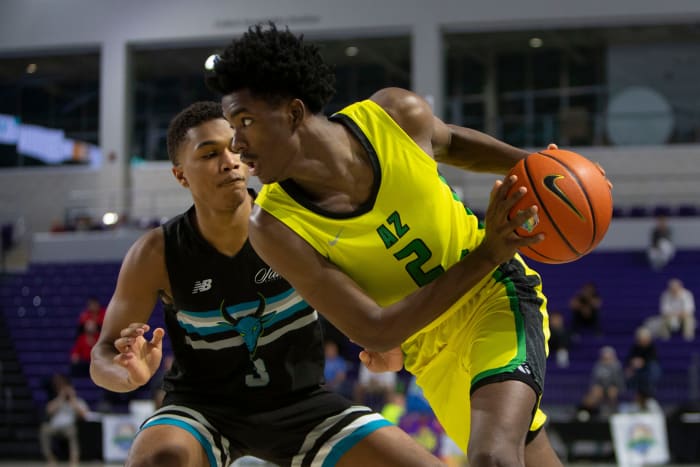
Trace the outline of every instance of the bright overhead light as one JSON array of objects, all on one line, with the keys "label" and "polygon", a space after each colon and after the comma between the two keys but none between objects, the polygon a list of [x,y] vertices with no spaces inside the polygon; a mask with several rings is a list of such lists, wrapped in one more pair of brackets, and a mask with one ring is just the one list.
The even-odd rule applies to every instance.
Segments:
[{"label": "bright overhead light", "polygon": [[102,220],[103,224],[108,225],[113,225],[117,223],[119,219],[119,217],[117,213],[111,212],[106,212],[103,216]]},{"label": "bright overhead light", "polygon": [[211,54],[205,61],[205,65],[204,63],[205,70],[209,71],[213,71],[216,63],[219,59],[219,56],[216,54]]},{"label": "bright overhead light", "polygon": [[535,48],[539,48],[543,46],[543,41],[541,38],[537,37],[534,37],[530,39],[529,42],[530,47]]}]

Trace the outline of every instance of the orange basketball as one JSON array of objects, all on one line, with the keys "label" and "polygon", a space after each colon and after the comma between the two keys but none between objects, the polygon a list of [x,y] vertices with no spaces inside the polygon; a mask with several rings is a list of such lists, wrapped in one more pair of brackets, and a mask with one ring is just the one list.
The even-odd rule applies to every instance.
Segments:
[{"label": "orange basketball", "polygon": [[518,180],[511,192],[521,186],[527,187],[527,194],[511,209],[511,216],[532,205],[538,205],[538,215],[516,229],[517,234],[525,237],[545,233],[545,239],[539,243],[519,249],[522,254],[537,261],[545,263],[564,263],[573,261],[593,250],[603,238],[611,222],[613,205],[611,189],[605,176],[599,166],[575,152],[558,149],[556,150],[545,150],[528,155],[517,163],[509,173],[517,175]]}]

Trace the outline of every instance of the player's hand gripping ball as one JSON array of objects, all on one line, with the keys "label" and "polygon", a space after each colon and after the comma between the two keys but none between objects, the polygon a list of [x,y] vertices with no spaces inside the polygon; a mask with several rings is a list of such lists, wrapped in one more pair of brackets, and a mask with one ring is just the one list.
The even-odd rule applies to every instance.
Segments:
[{"label": "player's hand gripping ball", "polygon": [[510,193],[522,186],[527,187],[527,194],[511,209],[511,217],[531,205],[538,205],[538,214],[516,229],[518,235],[526,237],[544,233],[546,237],[541,242],[519,249],[523,255],[540,262],[553,264],[571,262],[592,251],[602,240],[611,222],[613,205],[612,186],[599,165],[574,152],[560,149],[549,149],[528,155],[514,166],[508,175],[517,175],[518,181],[511,189]]}]

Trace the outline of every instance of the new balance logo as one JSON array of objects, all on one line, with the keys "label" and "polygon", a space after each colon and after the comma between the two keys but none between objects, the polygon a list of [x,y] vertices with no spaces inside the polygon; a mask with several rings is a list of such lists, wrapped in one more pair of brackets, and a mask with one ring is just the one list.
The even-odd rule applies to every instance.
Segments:
[{"label": "new balance logo", "polygon": [[198,293],[205,292],[211,289],[212,283],[212,279],[206,279],[204,280],[195,282],[192,294],[196,294]]}]

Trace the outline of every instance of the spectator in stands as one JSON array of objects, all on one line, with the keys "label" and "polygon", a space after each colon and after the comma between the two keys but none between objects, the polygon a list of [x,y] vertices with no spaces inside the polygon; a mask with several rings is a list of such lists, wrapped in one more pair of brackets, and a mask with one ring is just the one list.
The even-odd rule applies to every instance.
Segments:
[{"label": "spectator in stands", "polygon": [[662,370],[657,358],[657,353],[651,331],[645,327],[641,327],[636,330],[635,341],[631,347],[626,359],[625,372],[628,387],[634,392],[635,401],[641,410],[646,410],[650,400],[653,400],[656,392],[656,388],[662,374]]},{"label": "spectator in stands", "polygon": [[566,327],[563,315],[557,311],[552,311],[549,316],[550,338],[548,343],[549,347],[549,355],[554,355],[555,357],[557,366],[563,368],[569,366],[569,351],[571,340],[569,331]]},{"label": "spectator in stands", "polygon": [[366,405],[375,410],[380,411],[396,389],[397,377],[397,373],[393,372],[387,372],[375,373],[371,371],[364,365],[359,365],[358,377],[353,390],[355,402]]},{"label": "spectator in stands", "polygon": [[613,413],[617,410],[618,398],[625,388],[625,377],[622,365],[617,356],[615,349],[610,346],[603,346],[599,352],[599,358],[592,369],[590,386],[581,403],[580,410],[586,411],[589,417],[592,415]]},{"label": "spectator in stands", "polygon": [[427,449],[436,454],[440,454],[442,450],[442,441],[445,436],[444,430],[438,421],[431,407],[422,390],[417,384],[415,375],[411,375],[407,387],[405,399],[405,412],[399,419],[398,425]]},{"label": "spectator in stands", "polygon": [[683,338],[688,341],[692,341],[695,336],[695,305],[693,293],[685,288],[683,282],[677,278],[673,278],[668,281],[667,287],[662,293],[660,297],[660,313],[669,334],[675,332],[682,331]]},{"label": "spectator in stands", "polygon": [[651,267],[655,270],[659,270],[666,266],[674,257],[676,248],[672,240],[672,232],[665,216],[661,215],[656,218],[656,223],[651,232],[650,244],[647,250],[647,256]]},{"label": "spectator in stands", "polygon": [[335,342],[338,347],[338,352],[340,356],[344,358],[346,362],[352,362],[357,360],[357,355],[363,348],[349,340],[347,336],[341,332],[331,323],[324,316],[320,315],[319,320],[321,323],[324,339],[324,340],[331,340]]},{"label": "spectator in stands", "polygon": [[595,282],[587,282],[581,288],[570,300],[569,307],[572,314],[572,332],[576,337],[584,330],[594,330],[597,335],[601,335],[602,331],[600,324],[600,312],[602,304],[602,300],[598,292]]},{"label": "spectator in stands", "polygon": [[671,335],[664,318],[659,314],[655,314],[644,319],[642,326],[646,327],[651,333],[653,338],[656,339],[669,340]]},{"label": "spectator in stands", "polygon": [[57,233],[66,232],[67,228],[61,219],[53,219],[51,222],[49,230],[52,233]]},{"label": "spectator in stands", "polygon": [[70,354],[71,366],[71,374],[75,377],[85,377],[89,376],[90,356],[91,352],[99,337],[99,328],[96,320],[89,319],[83,323],[83,332],[78,335],[76,339]]},{"label": "spectator in stands", "polygon": [[92,296],[87,299],[86,306],[84,310],[80,313],[78,321],[78,334],[84,332],[84,326],[87,320],[91,320],[96,322],[99,329],[101,329],[105,316],[106,310],[97,297]]},{"label": "spectator in stands", "polygon": [[78,421],[85,418],[89,411],[87,403],[77,396],[75,389],[68,378],[64,375],[56,373],[52,378],[52,384],[55,397],[49,400],[46,406],[46,421],[41,424],[39,438],[42,454],[50,465],[55,465],[57,460],[52,448],[52,440],[54,436],[60,436],[68,440],[70,467],[77,467],[79,463],[80,448],[77,430]]},{"label": "spectator in stands", "polygon": [[406,396],[401,392],[396,390],[391,393],[387,401],[383,407],[381,413],[385,418],[394,424],[399,425],[400,420],[406,412]]},{"label": "spectator in stands", "polygon": [[74,231],[93,231],[102,230],[103,226],[100,222],[96,222],[90,215],[86,214],[77,215],[73,220]]},{"label": "spectator in stands", "polygon": [[325,386],[332,390],[347,397],[351,397],[351,390],[348,389],[348,381],[347,376],[349,368],[349,363],[339,353],[339,346],[335,340],[326,338],[324,342],[324,352],[325,356],[324,371]]}]

